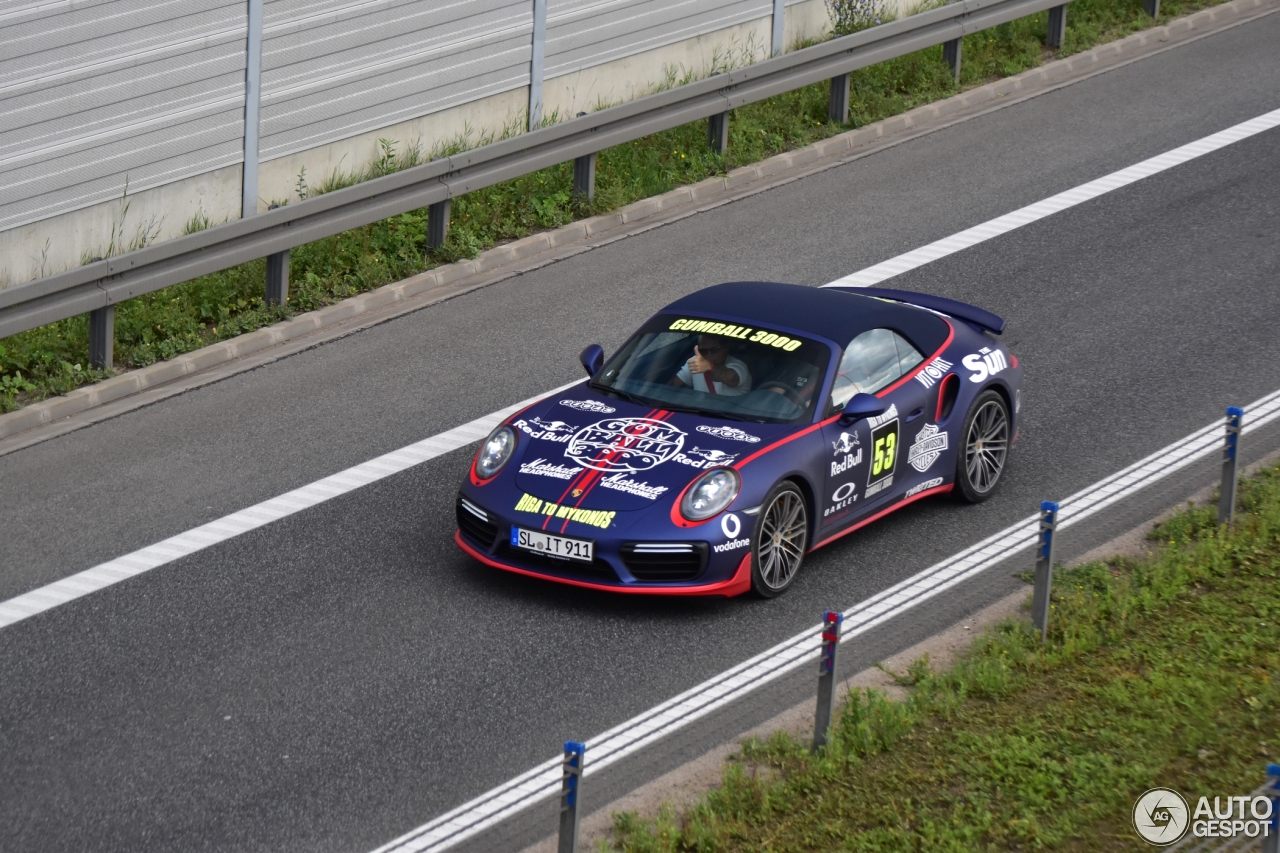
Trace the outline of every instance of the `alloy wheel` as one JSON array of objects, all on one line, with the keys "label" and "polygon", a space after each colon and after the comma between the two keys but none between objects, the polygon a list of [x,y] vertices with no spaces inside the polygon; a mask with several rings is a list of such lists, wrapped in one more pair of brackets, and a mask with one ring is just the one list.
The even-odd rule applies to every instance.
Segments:
[{"label": "alloy wheel", "polygon": [[781,490],[764,511],[757,540],[757,555],[760,579],[769,590],[780,591],[788,585],[798,571],[802,562],[807,542],[807,520],[804,502],[800,494],[793,489]]}]

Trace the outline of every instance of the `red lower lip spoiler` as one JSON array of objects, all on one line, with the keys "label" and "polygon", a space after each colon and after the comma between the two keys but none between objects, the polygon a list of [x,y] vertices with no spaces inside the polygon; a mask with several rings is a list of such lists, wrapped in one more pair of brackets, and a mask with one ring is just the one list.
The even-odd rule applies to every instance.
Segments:
[{"label": "red lower lip spoiler", "polygon": [[712,596],[735,597],[751,590],[751,553],[746,554],[732,578],[709,584],[675,587],[639,587],[602,584],[558,577],[523,569],[497,561],[473,548],[462,538],[460,532],[455,531],[455,543],[469,556],[491,567],[518,574],[577,587],[616,593],[662,596]]}]

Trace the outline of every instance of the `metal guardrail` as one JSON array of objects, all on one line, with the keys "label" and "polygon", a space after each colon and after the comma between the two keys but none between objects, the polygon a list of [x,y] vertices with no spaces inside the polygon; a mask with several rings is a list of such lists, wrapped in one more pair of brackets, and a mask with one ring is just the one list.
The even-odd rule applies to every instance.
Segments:
[{"label": "metal guardrail", "polygon": [[[430,207],[428,244],[439,245],[444,239],[450,199],[571,160],[592,157],[601,150],[702,119],[709,119],[709,143],[721,151],[727,139],[727,111],[830,78],[832,82],[831,111],[843,121],[848,109],[848,73],[941,43],[958,73],[961,37],[1048,9],[1054,10],[1049,43],[1060,41],[1065,14],[1065,0],[961,0],[955,3],[695,82],[252,216],[0,291],[0,338],[92,311],[90,330],[91,362],[110,364],[114,304],[246,262],[282,253],[301,245],[415,209]],[[577,169],[585,177],[594,169]]]}]

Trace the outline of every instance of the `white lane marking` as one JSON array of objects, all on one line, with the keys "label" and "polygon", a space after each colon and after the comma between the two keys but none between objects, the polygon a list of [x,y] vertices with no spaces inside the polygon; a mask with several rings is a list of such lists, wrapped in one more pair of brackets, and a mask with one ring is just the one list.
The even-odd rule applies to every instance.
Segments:
[{"label": "white lane marking", "polygon": [[402,471],[427,460],[466,446],[481,439],[507,416],[543,398],[579,384],[577,380],[406,447],[399,449],[271,499],[0,603],[0,628],[163,565]]},{"label": "white lane marking", "polygon": [[[817,625],[665,702],[587,741],[588,747],[584,776],[592,775],[772,681],[818,658],[822,625]],[[1018,522],[935,565],[845,610],[843,642],[860,636],[990,568],[1035,546],[1038,534],[1039,514]],[[561,785],[561,759],[553,758],[377,849],[374,853],[439,853],[499,823],[531,805],[557,795]],[[1059,531],[1068,528],[1188,466],[1220,451],[1224,426],[1218,421],[1059,502]],[[1246,406],[1245,435],[1280,418],[1280,390]]]},{"label": "white lane marking", "polygon": [[[0,603],[0,628],[134,576],[353,490],[478,440],[508,415],[527,405],[562,391],[579,383],[572,382],[502,410],[400,449],[168,539]],[[1280,109],[1105,177],[891,260],[823,286],[868,286],[1056,212],[1273,127],[1280,125]],[[742,678],[718,684],[713,692],[723,698],[713,708],[737,698],[738,694],[764,682],[757,680],[752,667],[758,656],[729,672],[735,674],[742,670]],[[490,793],[499,797],[521,788],[527,791],[543,791],[543,782],[539,774],[548,766],[554,768],[558,780],[559,761],[554,759]],[[989,553],[1002,553],[1009,547],[1006,541],[1013,533],[1006,531],[1005,539],[993,539],[960,553],[980,559]],[[595,749],[587,771],[607,765],[662,735],[661,728],[612,758],[601,759],[599,749]],[[448,814],[459,816],[459,823],[474,826],[468,820],[469,814],[485,810],[483,804],[474,801]],[[677,727],[693,720],[673,705]],[[868,600],[888,614],[890,606],[878,596]],[[1246,432],[1261,425],[1249,411]],[[491,813],[504,818],[522,805]],[[770,680],[798,665],[801,660],[777,672]],[[480,830],[470,829],[447,846]],[[1127,494],[1134,486],[1127,484],[1115,496]],[[806,654],[814,653],[817,641],[813,639]],[[1201,431],[1207,436],[1215,429],[1211,426]],[[404,838],[417,837],[422,833],[416,830]],[[901,585],[881,594],[896,593]],[[519,799],[542,795],[525,793]],[[1064,504],[1063,527],[1068,525]],[[667,702],[674,704],[687,694]],[[919,601],[908,601],[905,606],[912,606]],[[987,556],[984,565],[996,558]],[[438,826],[435,821],[423,828]],[[429,849],[415,846],[403,849]],[[774,648],[781,649],[793,640]],[[629,721],[624,727],[633,725],[636,721]],[[392,849],[397,842],[382,849]],[[1165,474],[1176,468],[1165,468]],[[616,729],[600,737],[610,736]]]},{"label": "white lane marking", "polygon": [[1179,165],[1280,125],[1280,110],[1275,110],[1098,179],[1053,196],[829,283],[822,287],[867,287],[960,251],[1018,228]]}]

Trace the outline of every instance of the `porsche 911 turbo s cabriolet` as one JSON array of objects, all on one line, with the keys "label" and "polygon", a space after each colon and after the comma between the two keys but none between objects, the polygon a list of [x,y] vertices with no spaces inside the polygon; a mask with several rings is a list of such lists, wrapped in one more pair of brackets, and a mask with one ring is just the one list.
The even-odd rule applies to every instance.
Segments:
[{"label": "porsche 911 turbo s cabriolet", "polygon": [[1017,358],[996,340],[1005,322],[983,309],[944,298],[879,288],[814,288],[767,282],[735,282],[710,287],[675,301],[645,323],[607,362],[599,345],[588,346],[581,357],[590,379],[507,418],[482,442],[458,496],[456,542],[467,554],[492,567],[567,584],[619,592],[666,595],[777,596],[793,583],[807,554],[913,501],[950,492],[972,503],[989,498],[1001,481],[1018,428],[1021,370]]}]

